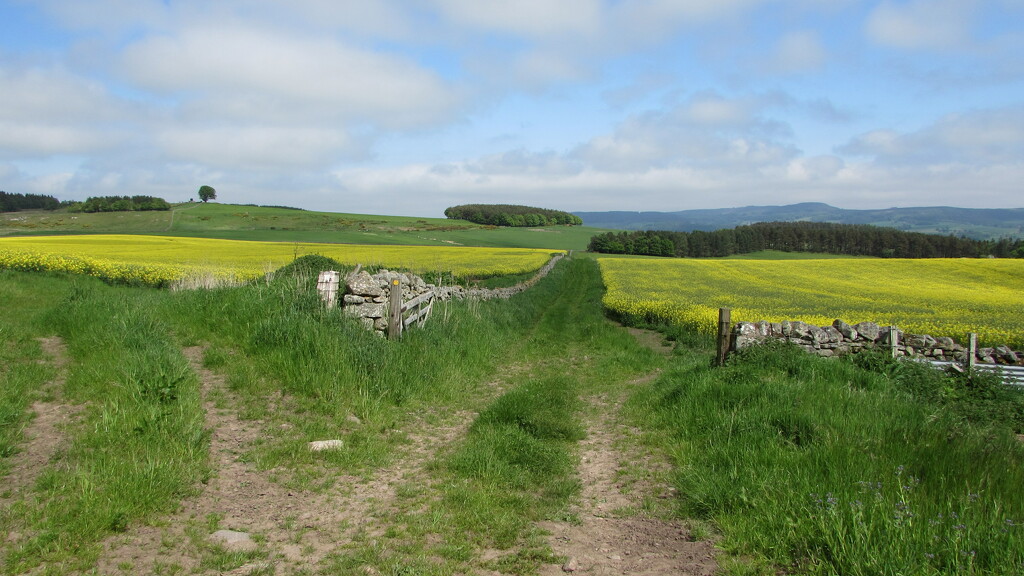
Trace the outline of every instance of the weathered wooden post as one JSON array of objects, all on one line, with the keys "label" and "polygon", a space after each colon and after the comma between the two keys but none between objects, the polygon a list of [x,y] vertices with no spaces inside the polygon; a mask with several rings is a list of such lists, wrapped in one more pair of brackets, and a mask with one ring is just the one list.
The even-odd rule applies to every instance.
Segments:
[{"label": "weathered wooden post", "polygon": [[719,315],[717,342],[717,353],[716,362],[717,366],[724,366],[731,342],[731,309],[727,308],[720,308]]},{"label": "weathered wooden post", "polygon": [[899,336],[898,328],[895,326],[889,326],[889,341],[891,348],[891,357],[896,358],[898,354]]},{"label": "weathered wooden post", "polygon": [[401,281],[396,278],[391,281],[389,307],[389,312],[388,335],[390,339],[398,339],[401,335],[403,326],[402,317],[402,292]]},{"label": "weathered wooden post", "polygon": [[968,373],[972,373],[975,368],[977,356],[977,333],[969,333],[969,340],[967,364]]},{"label": "weathered wooden post", "polygon": [[328,309],[333,308],[337,302],[337,296],[340,283],[340,273],[336,271],[322,271],[319,275],[317,285],[318,293]]}]

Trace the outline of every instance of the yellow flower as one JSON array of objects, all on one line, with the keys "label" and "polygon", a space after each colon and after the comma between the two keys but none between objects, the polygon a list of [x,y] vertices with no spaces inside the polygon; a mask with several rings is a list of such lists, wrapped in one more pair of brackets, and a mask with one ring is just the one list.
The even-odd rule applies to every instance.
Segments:
[{"label": "yellow flower", "polygon": [[968,332],[977,332],[982,343],[1024,346],[1024,263],[1021,259],[860,259],[771,261],[759,260],[628,259],[601,258],[599,262],[608,291],[603,302],[612,312],[682,325],[706,334],[715,332],[719,307],[731,308],[733,321],[767,321],[800,320],[823,326],[838,318],[851,323],[866,321],[898,326],[906,332],[948,336],[963,342]]},{"label": "yellow flower", "polygon": [[27,270],[50,270],[90,275],[118,282],[163,287],[192,280],[213,279],[218,283],[240,283],[261,277],[303,255],[319,254],[349,265],[379,266],[424,274],[433,273],[483,277],[529,273],[542,267],[551,256],[550,250],[501,248],[394,246],[236,241],[215,239],[116,235],[90,235],[86,236],[67,236],[0,238],[0,267]]}]

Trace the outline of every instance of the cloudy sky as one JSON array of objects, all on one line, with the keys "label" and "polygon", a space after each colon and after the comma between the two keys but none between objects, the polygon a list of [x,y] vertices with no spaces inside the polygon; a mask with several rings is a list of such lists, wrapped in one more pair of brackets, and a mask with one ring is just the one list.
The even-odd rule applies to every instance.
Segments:
[{"label": "cloudy sky", "polygon": [[271,204],[341,212],[438,216],[449,205],[474,202],[527,204],[567,210],[675,210],[820,201],[847,208],[909,206],[1024,207],[1024,0],[0,0],[0,190],[79,199],[95,195],[146,194],[187,201],[203,183],[216,187],[221,202]]}]

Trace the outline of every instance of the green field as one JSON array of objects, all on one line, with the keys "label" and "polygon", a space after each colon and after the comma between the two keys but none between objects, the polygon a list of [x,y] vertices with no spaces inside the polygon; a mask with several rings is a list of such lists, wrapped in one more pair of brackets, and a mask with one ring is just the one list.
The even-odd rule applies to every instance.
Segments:
[{"label": "green field", "polygon": [[[911,301],[898,288],[912,285],[925,299],[909,303],[921,317],[954,318],[981,302],[1017,310],[1020,261],[790,260],[791,253],[758,253],[744,259],[696,260],[570,256],[529,290],[507,300],[439,302],[429,322],[394,341],[381,339],[336,309],[324,310],[315,289],[315,272],[293,265],[245,285],[177,291],[105,283],[91,276],[0,269],[0,534],[0,575],[155,574],[181,575],[558,574],[575,559],[595,573],[639,572],[648,559],[676,559],[662,573],[715,572],[729,576],[922,574],[1015,575],[1024,569],[1024,394],[984,375],[957,375],[869,353],[843,359],[823,359],[789,347],[753,347],[712,368],[711,338],[679,321],[636,337],[606,318],[606,287],[619,296],[658,289],[666,299],[687,289],[701,302],[723,296],[797,305],[790,286],[799,271],[809,283],[799,297],[827,308],[827,286],[844,277],[850,302],[886,301],[888,310]],[[593,229],[491,229],[449,220],[345,215],[210,204],[186,206],[172,214],[8,214],[3,234],[136,232],[148,238],[124,247],[122,238],[88,238],[158,258],[157,242],[177,243],[175,257],[213,253],[206,243],[166,236],[355,242],[425,238],[429,248],[338,246],[400,256],[400,265],[416,269],[455,243],[554,249],[584,245]],[[209,539],[223,528],[252,534],[253,547],[234,551]],[[649,300],[632,299],[625,320],[645,318]],[[312,452],[310,441],[337,440],[334,451]],[[695,267],[703,270],[700,282],[679,274]],[[938,282],[954,274],[958,285]]]},{"label": "green field", "polygon": [[[84,277],[0,270],[0,470],[7,482],[0,495],[0,574],[457,574],[558,572],[577,541],[609,549],[595,561],[610,570],[633,558],[706,555],[714,541],[722,574],[1017,574],[1024,563],[1024,446],[1012,433],[1024,431],[1022,395],[993,383],[875,357],[858,362],[822,359],[791,350],[756,350],[733,359],[725,369],[711,369],[712,352],[698,336],[678,334],[673,355],[658,354],[603,317],[601,272],[593,258],[569,258],[530,290],[509,300],[442,304],[428,324],[396,341],[381,340],[342,314],[321,308],[311,275],[278,273],[272,281],[231,288],[171,291],[109,285]],[[210,543],[208,536],[221,528],[253,533],[255,547],[238,552]],[[40,434],[55,435],[53,449],[43,459],[25,460]],[[671,535],[646,547],[634,537],[638,525]],[[35,423],[61,408],[71,425],[42,428]],[[307,442],[340,438],[334,452],[311,453]],[[593,471],[599,459],[609,468],[601,476]],[[590,532],[611,540],[587,543]]]},{"label": "green field", "polygon": [[0,235],[75,234],[123,233],[287,242],[310,242],[395,245],[515,247],[569,250],[584,250],[593,235],[607,230],[579,226],[573,227],[515,228],[481,226],[467,221],[431,218],[361,215],[211,203],[177,204],[171,212],[78,213],[31,211],[0,214]]}]

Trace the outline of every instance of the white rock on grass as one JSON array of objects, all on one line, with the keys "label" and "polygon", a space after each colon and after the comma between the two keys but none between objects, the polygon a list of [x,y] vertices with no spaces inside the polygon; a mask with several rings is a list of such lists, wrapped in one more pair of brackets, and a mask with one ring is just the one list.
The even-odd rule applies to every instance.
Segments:
[{"label": "white rock on grass", "polygon": [[331,450],[336,450],[343,447],[343,441],[339,439],[334,439],[332,440],[325,440],[309,442],[309,450],[313,452],[317,452]]},{"label": "white rock on grass", "polygon": [[249,551],[257,549],[257,544],[253,541],[248,533],[224,529],[216,531],[209,537],[211,541],[222,546],[229,551]]}]

